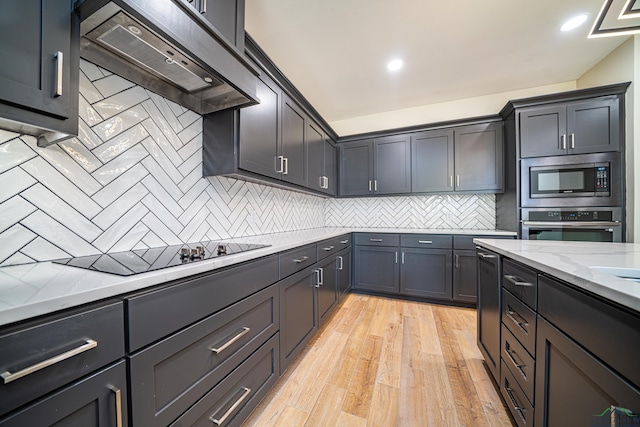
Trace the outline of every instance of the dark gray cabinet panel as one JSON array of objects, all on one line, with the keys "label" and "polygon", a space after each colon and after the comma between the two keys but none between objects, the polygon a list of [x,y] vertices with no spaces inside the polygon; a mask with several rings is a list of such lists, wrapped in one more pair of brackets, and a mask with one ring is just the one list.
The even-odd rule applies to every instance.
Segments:
[{"label": "dark gray cabinet panel", "polygon": [[335,146],[330,141],[325,140],[324,145],[324,174],[327,179],[326,182],[326,188],[323,189],[323,192],[330,195],[335,196],[337,192],[337,150]]},{"label": "dark gray cabinet panel", "polygon": [[455,171],[455,190],[467,192],[474,191],[488,191],[493,190],[498,191],[503,189],[503,149],[502,122],[492,122],[483,124],[465,126],[454,128],[455,153],[454,157]]},{"label": "dark gray cabinet panel", "polygon": [[399,247],[391,247],[356,246],[354,256],[356,267],[353,286],[354,289],[397,294],[400,290],[399,273]]},{"label": "dark gray cabinet panel", "polygon": [[534,402],[535,365],[534,355],[530,355],[508,328],[503,324],[501,329],[502,337],[501,357],[504,364],[517,379],[516,381],[523,391],[530,402]]},{"label": "dark gray cabinet panel", "polygon": [[536,311],[537,305],[537,283],[538,279],[536,271],[510,259],[505,259],[503,263],[503,287],[508,290],[532,309]]},{"label": "dark gray cabinet panel", "polygon": [[169,425],[173,427],[209,427],[213,425],[218,425],[227,427],[240,426],[273,386],[279,378],[278,367],[279,352],[278,345],[278,333],[246,360],[217,386],[210,391],[199,401],[177,420]]},{"label": "dark gray cabinet panel", "polygon": [[280,254],[279,253],[280,273],[280,280],[304,268],[311,266],[317,262],[317,244],[310,244],[293,249]]},{"label": "dark gray cabinet panel", "polygon": [[513,334],[531,355],[535,355],[536,333],[536,313],[505,289],[502,289],[502,322]]},{"label": "dark gray cabinet panel", "polygon": [[322,131],[317,128],[313,123],[307,123],[306,136],[306,140],[308,149],[307,162],[308,184],[309,188],[319,191],[324,190],[324,149],[325,139]]},{"label": "dark gray cabinet panel", "polygon": [[337,306],[338,300],[338,260],[334,255],[317,264],[319,280],[317,287],[317,310],[318,318],[317,323],[319,327],[323,325],[330,316],[333,310]]},{"label": "dark gray cabinet panel", "polygon": [[421,132],[412,136],[411,143],[411,156],[412,160],[411,173],[412,192],[416,193],[443,192],[449,192],[454,190],[454,141],[453,130],[449,129],[439,130]]},{"label": "dark gray cabinet panel", "polygon": [[128,401],[126,367],[124,360],[116,364],[99,372],[93,374],[40,400],[20,411],[6,418],[0,419],[0,425],[4,427],[46,426],[75,427],[97,427],[128,426]]},{"label": "dark gray cabinet panel", "polygon": [[372,185],[373,177],[373,153],[372,140],[365,140],[352,143],[339,144],[339,176],[340,196],[348,196],[372,194],[373,189]]},{"label": "dark gray cabinet panel", "polygon": [[[73,12],[73,0],[50,0],[46,1],[34,0],[13,1],[3,0],[1,6],[3,19],[0,28],[0,50],[5,58],[0,65],[0,114],[2,127],[39,136],[45,133],[51,135],[55,132],[71,135],[77,135],[78,116],[79,64],[79,19]],[[40,138],[39,143],[45,145],[52,142]]]},{"label": "dark gray cabinet panel", "polygon": [[439,249],[423,249],[401,248],[401,255],[400,284],[400,293],[404,295],[448,300],[452,300],[452,254],[451,250]]},{"label": "dark gray cabinet panel", "polygon": [[350,290],[351,286],[352,270],[351,265],[352,252],[350,248],[348,248],[338,253],[337,257],[338,261],[338,286],[339,298],[341,298]]},{"label": "dark gray cabinet panel", "polygon": [[240,51],[244,51],[244,0],[182,0],[191,4],[199,14],[212,24],[215,29],[232,44],[236,46]]},{"label": "dark gray cabinet panel", "polygon": [[581,154],[620,150],[620,114],[619,98],[610,96],[596,98],[541,107],[531,107],[520,112],[520,139],[521,157],[528,157],[551,156],[569,154]]},{"label": "dark gray cabinet panel", "polygon": [[[640,391],[621,378],[611,369],[593,356],[541,317],[538,317],[537,357],[537,368],[535,391],[536,410],[535,415],[535,426],[592,425],[612,425],[610,410],[612,405],[630,410],[636,414],[640,414]],[[604,347],[609,345],[606,341],[599,344]],[[623,421],[614,425],[627,425]]]},{"label": "dark gray cabinet panel", "polygon": [[129,358],[132,403],[131,410],[133,425],[154,426],[168,425],[196,402],[279,330],[278,285],[273,285],[268,288],[225,309],[196,324],[145,349]]},{"label": "dark gray cabinet panel", "polygon": [[43,395],[96,370],[124,356],[124,319],[122,303],[118,302],[97,308],[86,308],[85,310],[36,324],[26,325],[21,330],[0,332],[0,372],[15,374],[23,370],[47,361],[53,362],[61,355],[74,351],[71,355],[27,375],[14,379],[6,378],[0,389],[0,416]]},{"label": "dark gray cabinet panel", "polygon": [[477,256],[475,251],[471,250],[453,250],[454,261],[453,278],[453,300],[461,302],[477,303]]},{"label": "dark gray cabinet panel", "polygon": [[494,379],[499,382],[500,376],[501,321],[501,258],[498,254],[482,249],[478,249],[478,299],[477,304],[478,326],[477,338],[479,348]]},{"label": "dark gray cabinet panel", "polygon": [[305,141],[305,130],[307,118],[298,105],[285,94],[283,94],[282,111],[281,154],[283,158],[283,168],[281,178],[284,181],[302,186],[307,186],[306,159],[307,161],[307,145]]},{"label": "dark gray cabinet panel", "polygon": [[518,427],[534,427],[534,408],[527,398],[525,392],[521,387],[517,379],[508,368],[503,360],[499,362],[501,366],[500,371],[499,385],[500,391]]},{"label": "dark gray cabinet panel", "polygon": [[386,194],[409,193],[411,190],[411,148],[409,135],[398,135],[375,139],[374,142],[374,194]]},{"label": "dark gray cabinet panel", "polygon": [[315,266],[311,266],[279,282],[280,314],[280,373],[282,374],[290,364],[302,351],[307,342],[311,339],[318,329],[316,311],[316,291],[317,275]]},{"label": "dark gray cabinet panel", "polygon": [[246,170],[270,177],[276,178],[280,175],[276,171],[276,159],[278,155],[280,126],[279,119],[281,92],[277,85],[264,75],[257,79],[256,91],[261,104],[243,108],[239,112],[239,167]]}]

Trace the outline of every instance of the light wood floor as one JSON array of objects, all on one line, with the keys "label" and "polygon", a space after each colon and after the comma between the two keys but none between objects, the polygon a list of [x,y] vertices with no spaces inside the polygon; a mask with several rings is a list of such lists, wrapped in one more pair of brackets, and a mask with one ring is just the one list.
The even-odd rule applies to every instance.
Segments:
[{"label": "light wood floor", "polygon": [[354,294],[349,294],[334,315],[292,365],[245,423],[245,427],[284,426],[288,427],[305,426],[504,426],[512,427],[512,423],[502,402],[489,377],[476,344],[476,310]]}]

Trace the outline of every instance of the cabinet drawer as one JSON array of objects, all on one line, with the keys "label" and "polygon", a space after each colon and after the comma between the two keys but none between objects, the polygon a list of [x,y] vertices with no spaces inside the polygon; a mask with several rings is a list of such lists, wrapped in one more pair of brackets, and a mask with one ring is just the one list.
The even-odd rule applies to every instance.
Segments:
[{"label": "cabinet drawer", "polygon": [[323,259],[338,252],[343,249],[347,248],[351,243],[351,239],[350,235],[341,236],[323,241],[317,244],[317,259],[318,261]]},{"label": "cabinet drawer", "polygon": [[398,234],[380,233],[359,233],[355,235],[355,244],[358,245],[381,246],[400,246],[400,237]]},{"label": "cabinet drawer", "polygon": [[197,403],[170,426],[175,427],[199,426],[208,427],[213,425],[228,426],[240,426],[247,417],[278,379],[277,362],[279,358],[278,349],[278,334],[276,334],[218,385],[210,391]]},{"label": "cabinet drawer", "polygon": [[514,295],[534,310],[537,308],[537,273],[536,271],[514,261],[506,258],[503,263],[503,276],[502,285]]},{"label": "cabinet drawer", "polygon": [[[538,313],[548,320],[574,340],[633,383],[636,387],[640,387],[640,371],[638,363],[640,336],[640,316],[636,313],[630,313],[628,309],[611,304],[542,274],[539,279],[539,302]],[[630,286],[639,286],[630,282]]]},{"label": "cabinet drawer", "polygon": [[501,393],[518,427],[532,427],[534,422],[534,410],[533,406],[528,400],[509,369],[505,365],[503,360],[501,369],[500,388]]},{"label": "cabinet drawer", "polygon": [[122,427],[128,427],[127,406],[128,406],[127,391],[126,364],[122,359],[119,363],[80,380],[38,401],[18,412],[4,419],[0,419],[0,426],[5,427],[45,426],[113,426],[118,425],[116,420],[120,420]]},{"label": "cabinet drawer", "polygon": [[502,322],[513,334],[531,355],[535,354],[536,317],[536,313],[503,288],[502,293]]},{"label": "cabinet drawer", "polygon": [[312,265],[317,261],[317,244],[311,244],[288,251],[279,255],[280,269],[280,279],[287,277],[294,273]]},{"label": "cabinet drawer", "polygon": [[511,372],[514,378],[523,391],[530,402],[533,402],[534,396],[535,360],[524,348],[506,327],[502,324],[502,342],[501,355],[503,362]]},{"label": "cabinet drawer", "polygon": [[215,312],[236,302],[278,281],[278,256],[272,256],[217,272],[181,281],[174,285],[127,299],[126,304],[129,331],[128,340],[128,350],[132,352],[173,333],[182,328],[208,316]]},{"label": "cabinet drawer", "polygon": [[[0,369],[3,378],[0,384],[0,416],[26,403],[108,364],[124,356],[124,320],[122,303],[119,302],[31,326],[24,329],[0,335]],[[44,362],[45,367],[33,371],[21,377],[20,372],[27,372]]]},{"label": "cabinet drawer", "polygon": [[428,249],[452,249],[452,235],[428,234],[401,234],[401,246],[404,247]]},{"label": "cabinet drawer", "polygon": [[473,240],[474,238],[495,239],[514,239],[514,236],[496,235],[453,235],[453,248],[463,250],[475,250],[476,246]]},{"label": "cabinet drawer", "polygon": [[185,411],[225,377],[278,330],[279,319],[278,308],[277,285],[274,285],[146,349],[130,358],[130,365],[132,405],[132,425],[151,426],[162,426],[167,425]]}]

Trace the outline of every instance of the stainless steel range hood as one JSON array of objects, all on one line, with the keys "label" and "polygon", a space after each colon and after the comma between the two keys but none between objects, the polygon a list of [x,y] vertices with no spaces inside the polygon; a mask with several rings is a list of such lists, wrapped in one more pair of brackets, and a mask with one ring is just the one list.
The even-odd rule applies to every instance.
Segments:
[{"label": "stainless steel range hood", "polygon": [[202,18],[189,10],[190,6],[181,0],[86,0],[77,7],[81,20],[81,57],[142,86],[200,114],[236,107],[257,104],[256,77],[259,73],[238,49],[229,43]]}]

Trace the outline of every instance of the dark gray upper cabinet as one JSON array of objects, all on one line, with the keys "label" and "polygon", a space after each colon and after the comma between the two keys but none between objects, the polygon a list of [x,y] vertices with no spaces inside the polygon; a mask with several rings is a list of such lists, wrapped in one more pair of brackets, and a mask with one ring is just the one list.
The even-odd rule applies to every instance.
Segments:
[{"label": "dark gray upper cabinet", "polygon": [[413,135],[411,141],[411,155],[412,161],[411,172],[412,192],[417,193],[442,192],[449,192],[454,190],[453,175],[454,177],[454,138],[452,129],[445,129],[443,130],[437,130],[421,132]]},{"label": "dark gray upper cabinet", "polygon": [[290,98],[285,94],[283,94],[282,111],[282,120],[281,149],[278,168],[281,173],[281,180],[302,186],[307,186],[306,160],[307,154],[307,145],[305,139],[305,131],[307,119],[299,106]]},{"label": "dark gray upper cabinet", "polygon": [[346,143],[340,146],[340,196],[386,194],[402,194],[411,192],[411,148],[409,135],[397,135],[386,137]]},{"label": "dark gray upper cabinet", "polygon": [[307,165],[308,187],[314,190],[322,192],[331,195],[335,195],[335,179],[336,151],[334,146],[330,143],[321,129],[316,123],[309,120],[307,124],[306,136],[307,150]]},{"label": "dark gray upper cabinet", "polygon": [[39,145],[44,146],[73,135],[77,135],[78,120],[79,62],[79,20],[73,9],[73,0],[26,0],[22,1],[3,1],[1,6],[3,19],[0,28],[0,49],[3,53],[4,59],[0,64],[0,127],[37,136]]},{"label": "dark gray upper cabinet", "polygon": [[241,52],[244,48],[244,7],[245,3],[244,0],[181,0],[184,2],[191,4],[197,12],[213,25],[214,28],[232,44],[236,46]]},{"label": "dark gray upper cabinet", "polygon": [[469,192],[476,191],[501,191],[503,187],[503,153],[502,122],[497,122],[487,123],[458,127],[454,129],[455,154],[454,158],[455,170],[455,191]]},{"label": "dark gray upper cabinet", "polygon": [[520,133],[521,157],[531,157],[618,151],[620,147],[620,122],[619,99],[613,95],[591,99],[524,109],[520,113]]},{"label": "dark gray upper cabinet", "polygon": [[326,177],[325,186],[322,190],[329,195],[335,196],[337,191],[337,150],[335,145],[327,140],[324,140],[324,176]]}]

